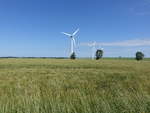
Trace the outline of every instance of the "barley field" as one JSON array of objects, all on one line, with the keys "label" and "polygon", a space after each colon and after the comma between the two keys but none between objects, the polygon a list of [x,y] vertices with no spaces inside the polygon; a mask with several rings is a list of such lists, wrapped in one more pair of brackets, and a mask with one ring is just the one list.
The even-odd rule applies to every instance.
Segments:
[{"label": "barley field", "polygon": [[0,59],[0,113],[150,113],[150,60],[140,61],[124,59],[103,59],[98,61],[94,60],[86,59],[79,60],[59,59]]}]

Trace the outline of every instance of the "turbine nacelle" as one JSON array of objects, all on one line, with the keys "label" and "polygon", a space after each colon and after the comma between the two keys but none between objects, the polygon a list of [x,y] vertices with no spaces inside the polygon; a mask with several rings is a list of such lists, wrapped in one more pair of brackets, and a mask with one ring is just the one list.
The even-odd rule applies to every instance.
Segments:
[{"label": "turbine nacelle", "polygon": [[71,39],[75,37],[71,36],[70,36]]}]

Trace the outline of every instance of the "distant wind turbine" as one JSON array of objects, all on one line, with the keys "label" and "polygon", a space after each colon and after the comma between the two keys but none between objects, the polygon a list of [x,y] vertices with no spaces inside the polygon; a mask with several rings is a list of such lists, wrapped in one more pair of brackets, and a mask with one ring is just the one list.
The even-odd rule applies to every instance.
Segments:
[{"label": "distant wind turbine", "polygon": [[91,47],[92,47],[92,59],[94,59],[96,50],[96,46],[98,44],[95,42],[91,43],[89,43],[88,46]]},{"label": "distant wind turbine", "polygon": [[70,54],[72,54],[74,51],[74,47],[76,46],[75,35],[79,32],[79,28],[72,34],[71,34],[63,32],[61,33],[67,36],[71,39],[71,50]]},{"label": "distant wind turbine", "polygon": [[102,50],[104,50],[102,47],[101,45],[100,47],[101,43],[97,43],[95,40],[94,42],[88,43],[82,43],[79,45],[83,46],[87,46],[91,47],[92,51],[91,58],[94,59],[96,54],[96,46],[99,46],[100,50],[104,51]]}]

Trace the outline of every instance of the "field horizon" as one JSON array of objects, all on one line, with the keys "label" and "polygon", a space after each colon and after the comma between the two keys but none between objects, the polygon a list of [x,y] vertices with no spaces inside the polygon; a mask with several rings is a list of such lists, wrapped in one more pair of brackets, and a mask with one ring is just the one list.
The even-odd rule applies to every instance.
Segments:
[{"label": "field horizon", "polygon": [[[18,58],[22,59],[20,58],[25,59],[23,58],[28,59],[37,59],[35,58],[42,59],[70,59],[70,57],[41,57],[43,56],[39,57],[40,56],[34,57],[28,56],[24,57],[10,56],[1,56],[0,59],[5,59],[10,58],[14,59],[12,58],[16,59]],[[105,59],[134,59],[135,61],[135,57],[122,57],[118,56],[120,57],[104,57],[100,60]],[[76,59],[93,59],[90,57],[76,57]],[[150,57],[144,57],[143,61],[144,60],[150,59]]]}]

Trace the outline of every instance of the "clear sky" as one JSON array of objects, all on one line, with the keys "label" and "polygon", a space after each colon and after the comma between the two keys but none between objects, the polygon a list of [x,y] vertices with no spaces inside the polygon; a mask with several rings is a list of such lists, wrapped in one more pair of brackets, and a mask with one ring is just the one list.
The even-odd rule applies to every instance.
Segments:
[{"label": "clear sky", "polygon": [[[86,43],[95,41],[99,43],[111,43],[127,41],[133,42],[129,40],[150,40],[150,0],[0,0],[0,56],[31,56],[60,57],[64,57],[69,55],[70,47],[70,40],[64,35],[59,32],[63,32],[73,33],[78,27],[80,30],[76,37],[77,43]],[[133,57],[136,51],[140,50],[144,52],[147,57],[150,57],[150,43],[149,45],[135,46],[103,46],[104,50],[104,56],[108,57],[121,56],[129,57]],[[84,46],[80,46],[76,47],[77,57],[87,57],[91,55],[91,48]]]}]

